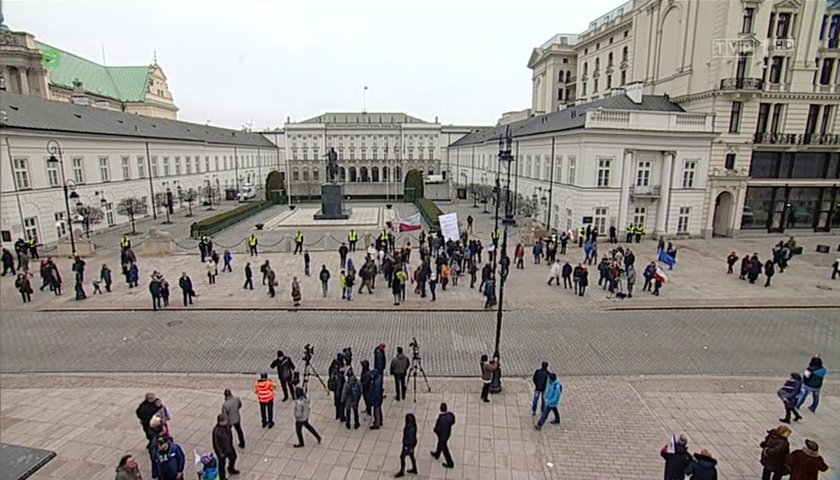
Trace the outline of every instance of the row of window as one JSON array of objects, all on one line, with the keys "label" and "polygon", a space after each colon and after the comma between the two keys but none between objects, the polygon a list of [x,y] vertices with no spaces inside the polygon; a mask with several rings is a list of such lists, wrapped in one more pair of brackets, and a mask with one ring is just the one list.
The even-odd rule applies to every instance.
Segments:
[{"label": "row of window", "polygon": [[[768,38],[778,38],[783,39],[792,37],[795,30],[795,25],[798,15],[790,12],[771,12],[766,37]],[[754,33],[754,31],[756,9],[751,7],[743,9],[741,33]]]},{"label": "row of window", "polygon": [[[524,155],[523,161],[518,162],[518,176],[541,180],[545,179],[552,182],[574,184],[576,179],[576,156],[567,155],[568,167],[565,183],[563,179],[563,155],[555,155],[554,178],[550,178],[550,155],[534,155],[532,160],[532,155]],[[597,187],[611,187],[611,171],[613,163],[613,158],[598,158],[598,164],[596,182]],[[648,160],[639,160],[636,165],[636,175],[635,186],[640,187],[649,187],[651,183],[652,162]],[[695,188],[698,160],[684,160],[682,171],[682,188]],[[481,154],[479,158],[480,169],[493,170],[494,156]]]},{"label": "row of window", "polygon": [[[211,161],[211,156],[200,157],[200,155],[183,157],[177,156],[172,157],[166,156],[161,157],[151,156],[150,160],[151,174],[153,178],[184,174],[189,175],[213,171],[228,170],[236,168],[255,168],[262,161],[264,165],[270,165],[275,157],[274,155],[260,155],[222,156],[213,156]],[[136,156],[135,161],[129,156],[122,156],[120,160],[122,180],[143,179],[147,174],[147,162],[145,156]],[[31,180],[29,159],[25,157],[14,157],[13,162],[15,184],[19,191],[33,188]],[[85,157],[71,157],[68,175],[77,185],[87,183]],[[60,164],[47,162],[44,158],[49,187],[61,187]],[[98,158],[99,182],[109,182],[113,180],[110,158],[103,156]],[[136,171],[136,177],[132,176]]]},{"label": "row of window", "polygon": [[[759,134],[768,133],[793,133],[791,132],[781,132],[784,114],[787,109],[787,104],[760,103],[755,133]],[[817,133],[826,134],[831,132],[834,105],[827,105],[811,104],[809,108],[804,133],[810,135]],[[728,133],[740,133],[743,113],[743,102],[733,100],[731,108]]]},{"label": "row of window", "polygon": [[[628,38],[629,36],[629,30],[624,30],[623,34],[623,38]],[[614,42],[614,37],[610,37],[608,42],[611,46]],[[595,46],[596,51],[600,49],[600,42],[597,42]],[[588,55],[589,51],[588,47],[584,49],[584,55]]]},{"label": "row of window", "polygon": [[[605,86],[607,91],[613,88],[613,77],[611,73],[606,76],[606,84]],[[622,70],[620,73],[620,81],[619,86],[624,86],[627,82],[626,71]],[[597,94],[599,91],[599,78],[595,78],[593,81],[593,94]],[[582,96],[586,96],[587,92],[588,82],[585,81],[581,83]]]},{"label": "row of window", "polygon": [[[622,62],[627,62],[629,58],[629,46],[624,46],[622,50]],[[607,58],[607,68],[614,66],[614,56],[613,52],[609,52]],[[600,58],[596,57],[594,61],[594,72],[600,72]],[[588,75],[588,62],[584,62],[582,68],[582,75]]]},{"label": "row of window", "polygon": [[[600,233],[606,233],[608,229],[608,207],[596,207],[594,211],[592,228],[597,228]],[[689,233],[690,220],[691,214],[691,207],[680,207],[678,212],[677,223],[677,234],[685,234]],[[642,225],[647,227],[647,207],[635,207],[633,217],[633,225]]]},{"label": "row of window", "polygon": [[[368,151],[367,147],[361,147],[359,150],[360,155],[359,159],[364,161],[369,160],[379,160],[380,156],[384,160],[388,159],[393,160],[398,152],[398,148],[392,149],[393,153],[389,156],[387,147],[380,148],[374,147],[371,148],[371,157],[368,159]],[[302,160],[307,162],[310,158],[310,152],[312,161],[321,159],[318,147],[310,149],[305,147],[299,150],[297,147],[291,147],[291,159],[294,161]],[[338,160],[342,161],[348,159],[352,161],[357,159],[356,154],[358,150],[354,147],[350,147],[348,152],[343,146],[336,149]],[[414,160],[415,154],[415,148],[410,146],[406,148],[406,156],[408,160]],[[427,150],[422,147],[417,147],[417,160],[426,160],[424,152]],[[434,160],[435,149],[432,147],[427,148],[428,160]],[[349,156],[344,153],[349,153]]]},{"label": "row of window", "polygon": [[[357,171],[357,167],[340,167],[339,172],[339,180],[343,182],[347,181],[352,182],[400,182],[402,178],[402,168],[398,166],[391,170],[387,167],[377,168],[379,167],[360,167]],[[311,170],[304,168],[299,171],[296,167],[292,171],[292,182],[300,182],[298,181],[309,182],[311,172],[311,180],[316,183],[319,180],[320,170],[316,168]],[[427,175],[433,175],[435,172],[434,166],[428,166]],[[419,166],[418,169],[423,170],[423,166]],[[393,171],[393,175],[388,174]]]},{"label": "row of window", "polygon": [[[346,139],[350,146],[354,146],[357,141],[364,146],[369,140],[375,147],[379,141],[393,145],[398,145],[401,137],[397,135],[329,135],[327,138],[328,148],[333,146],[337,143],[338,146],[343,146]],[[435,145],[436,141],[435,135],[410,134],[412,135],[404,135],[405,141],[408,145],[414,145],[415,141],[421,147],[426,146],[427,141],[429,146]],[[292,147],[297,147],[299,139],[304,148],[308,147],[310,141],[313,146],[320,144],[322,140],[321,135],[290,135]]]}]

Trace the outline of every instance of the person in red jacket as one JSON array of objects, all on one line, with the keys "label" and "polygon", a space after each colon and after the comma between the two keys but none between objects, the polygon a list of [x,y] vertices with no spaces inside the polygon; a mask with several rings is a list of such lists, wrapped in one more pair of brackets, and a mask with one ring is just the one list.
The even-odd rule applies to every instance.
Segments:
[{"label": "person in red jacket", "polygon": [[819,476],[819,472],[826,472],[829,468],[822,456],[819,455],[819,445],[815,442],[811,440],[805,440],[805,446],[801,449],[795,451],[787,456],[786,464],[790,470],[790,480],[817,480]]}]

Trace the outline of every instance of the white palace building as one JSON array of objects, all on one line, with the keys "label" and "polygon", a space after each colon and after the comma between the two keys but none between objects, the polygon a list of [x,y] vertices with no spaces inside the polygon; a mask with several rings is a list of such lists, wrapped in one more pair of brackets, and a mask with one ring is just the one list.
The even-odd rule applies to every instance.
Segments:
[{"label": "white palace building", "polygon": [[[586,220],[605,234],[612,225],[622,233],[630,223],[645,225],[646,232],[669,235],[700,235],[703,225],[703,205],[707,182],[710,143],[716,135],[713,131],[713,114],[688,113],[664,96],[643,95],[640,85],[606,98],[470,134],[457,141],[450,147],[453,173],[459,185],[494,185],[499,167],[498,154],[500,138],[510,127],[513,141],[513,188],[521,194],[538,200],[537,219],[558,230],[578,229]],[[507,171],[502,167],[503,181]]]}]

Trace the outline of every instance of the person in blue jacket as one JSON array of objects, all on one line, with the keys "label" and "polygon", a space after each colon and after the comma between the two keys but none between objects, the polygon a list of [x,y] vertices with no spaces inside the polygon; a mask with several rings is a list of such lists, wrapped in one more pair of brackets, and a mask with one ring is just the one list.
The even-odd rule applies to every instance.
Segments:
[{"label": "person in blue jacket", "polygon": [[554,420],[550,423],[555,424],[560,424],[560,418],[558,408],[562,394],[562,386],[555,373],[551,373],[549,376],[549,381],[544,394],[544,402],[541,416],[535,428],[540,431],[550,412],[554,413]]},{"label": "person in blue jacket", "polygon": [[153,478],[160,480],[184,480],[185,456],[182,447],[167,437],[159,437],[157,440],[157,447],[154,452],[153,460]]},{"label": "person in blue jacket", "polygon": [[813,396],[811,405],[807,408],[812,412],[815,412],[819,404],[820,392],[823,381],[828,372],[819,356],[815,356],[810,359],[809,365],[805,371],[803,377],[803,386],[804,392],[799,399],[798,408],[803,405],[809,393]]}]

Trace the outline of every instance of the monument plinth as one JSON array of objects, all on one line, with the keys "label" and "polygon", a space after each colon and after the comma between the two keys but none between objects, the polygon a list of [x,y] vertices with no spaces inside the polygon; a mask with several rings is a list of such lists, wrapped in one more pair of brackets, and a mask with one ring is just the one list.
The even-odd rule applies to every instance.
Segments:
[{"label": "monument plinth", "polygon": [[312,217],[316,220],[345,220],[350,218],[350,211],[344,209],[343,205],[344,193],[344,184],[326,183],[321,185],[321,210]]}]

